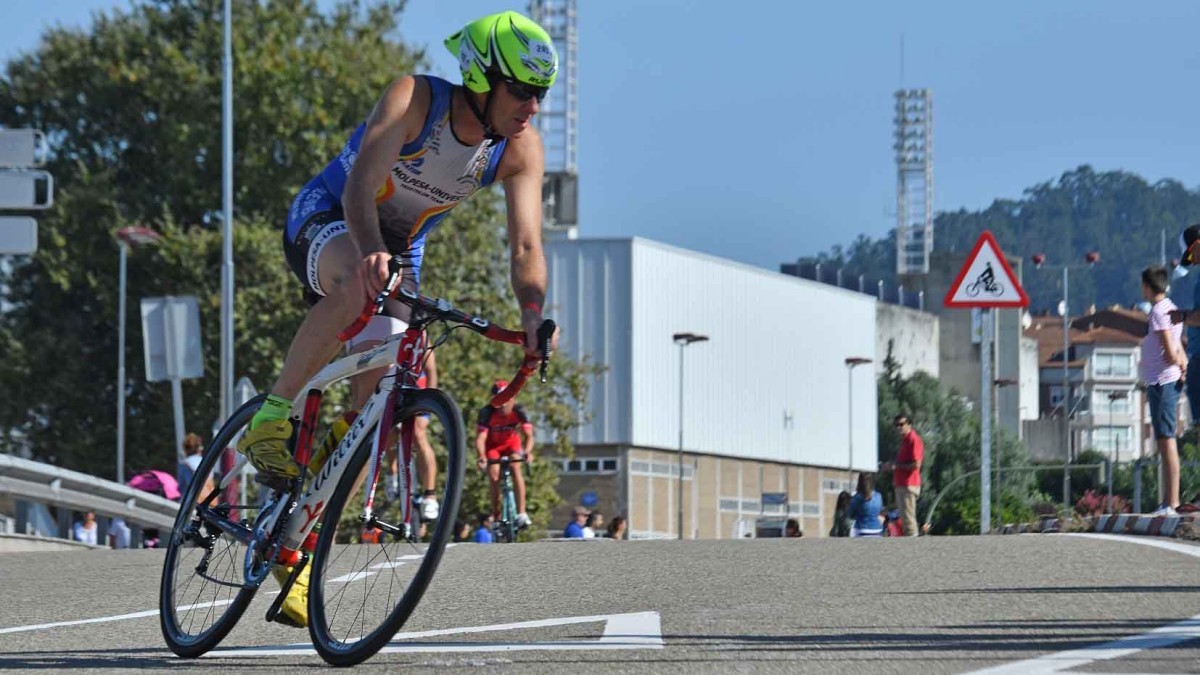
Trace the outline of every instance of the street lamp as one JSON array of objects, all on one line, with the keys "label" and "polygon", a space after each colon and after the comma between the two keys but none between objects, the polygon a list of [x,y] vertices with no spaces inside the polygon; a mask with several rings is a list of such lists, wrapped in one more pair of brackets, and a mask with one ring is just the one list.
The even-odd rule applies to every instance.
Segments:
[{"label": "street lamp", "polygon": [[117,412],[117,454],[116,479],[118,483],[124,483],[125,445],[125,406],[126,372],[125,365],[127,264],[128,250],[133,246],[155,244],[161,237],[157,232],[145,227],[130,226],[118,229],[115,234],[120,249],[119,264],[119,314],[118,327],[119,343],[117,391],[118,395]]},{"label": "street lamp", "polygon": [[686,332],[673,334],[673,341],[680,347],[679,388],[678,466],[677,488],[678,520],[678,539],[683,540],[683,462],[684,440],[683,434],[684,422],[684,348],[693,343],[700,342],[705,342],[709,340],[709,336]]},{"label": "street lamp", "polygon": [[1113,407],[1116,400],[1128,399],[1128,392],[1124,391],[1113,391],[1108,394],[1109,406],[1109,433],[1110,441],[1113,446],[1113,459],[1108,470],[1108,506],[1109,512],[1111,512],[1113,500],[1113,487],[1114,483],[1113,476],[1117,464],[1119,460],[1119,449],[1118,440],[1115,436],[1115,430],[1113,424]]},{"label": "street lamp", "polygon": [[1070,509],[1070,464],[1073,458],[1071,443],[1071,432],[1068,406],[1071,395],[1069,376],[1069,326],[1070,322],[1069,301],[1069,269],[1092,269],[1100,260],[1099,252],[1092,251],[1085,254],[1086,265],[1045,265],[1046,255],[1039,253],[1030,257],[1036,269],[1061,269],[1063,294],[1061,304],[1063,320],[1063,349],[1062,356],[1063,366],[1062,371],[1063,375],[1062,382],[1063,389],[1062,404],[1066,461],[1064,471],[1064,507]]},{"label": "street lamp", "polygon": [[[996,512],[998,521],[998,525],[1003,526],[1001,486],[1001,473],[1002,465],[1000,448],[996,447],[994,454],[995,460],[995,484],[996,488],[994,492],[996,501]],[[1008,386],[1019,385],[1019,380],[1014,378],[997,378],[993,380],[993,384],[998,390]],[[993,395],[992,400],[996,413],[992,416],[999,422],[998,407],[998,395]],[[1021,424],[1018,408],[1018,420],[1017,418],[1018,430]]]},{"label": "street lamp", "polygon": [[848,472],[852,478],[853,470],[853,458],[854,454],[853,447],[853,381],[852,373],[856,366],[872,363],[872,359],[861,357],[847,357],[844,361],[848,371],[848,398],[849,402],[848,411],[848,425],[849,453]]}]

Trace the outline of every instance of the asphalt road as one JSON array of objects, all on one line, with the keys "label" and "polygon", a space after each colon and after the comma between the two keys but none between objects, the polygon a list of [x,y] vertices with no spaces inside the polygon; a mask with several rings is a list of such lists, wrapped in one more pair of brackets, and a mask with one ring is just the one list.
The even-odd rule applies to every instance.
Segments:
[{"label": "asphalt road", "polygon": [[[863,540],[762,540],[695,542],[550,542],[505,546],[458,545],[449,550],[430,590],[404,630],[434,632],[394,642],[396,652],[382,653],[358,668],[365,671],[583,672],[694,673],[702,672],[961,673],[1006,666],[1012,672],[1200,673],[1200,617],[1200,587],[1197,583],[1200,549],[1179,543],[1174,551],[1126,541],[1055,535]],[[307,632],[261,621],[268,601],[262,592],[221,647],[204,659],[180,660],[164,647],[155,610],[162,554],[154,551],[87,551],[0,555],[0,670],[158,670],[176,672],[295,672],[327,667],[310,649]]]}]

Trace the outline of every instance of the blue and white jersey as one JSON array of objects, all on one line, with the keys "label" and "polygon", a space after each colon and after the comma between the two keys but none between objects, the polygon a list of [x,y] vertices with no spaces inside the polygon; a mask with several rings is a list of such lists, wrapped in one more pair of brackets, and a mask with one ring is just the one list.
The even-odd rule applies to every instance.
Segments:
[{"label": "blue and white jersey", "polygon": [[[421,251],[426,236],[457,204],[477,190],[494,182],[497,169],[508,140],[493,142],[486,139],[478,145],[465,145],[455,136],[451,124],[451,104],[454,85],[443,79],[431,76],[418,76],[429,85],[431,94],[429,110],[420,134],[403,147],[393,163],[387,181],[378,188],[375,199],[378,207],[380,226],[386,242],[406,242],[408,248]],[[356,160],[365,130],[364,122],[355,130],[339,155],[309,184],[310,188],[323,188],[325,199],[312,198],[312,205],[330,198],[340,204],[348,175]],[[288,237],[294,238],[307,215],[296,210],[312,212],[298,199],[289,218]]]}]

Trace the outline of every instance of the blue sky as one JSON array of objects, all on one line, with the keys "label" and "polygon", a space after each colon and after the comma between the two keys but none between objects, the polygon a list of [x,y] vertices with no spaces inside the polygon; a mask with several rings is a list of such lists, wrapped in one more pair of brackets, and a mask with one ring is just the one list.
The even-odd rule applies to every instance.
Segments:
[{"label": "blue sky", "polygon": [[[643,236],[769,268],[865,234],[882,237],[893,225],[895,174],[891,148],[892,93],[900,84],[900,35],[905,37],[904,87],[930,87],[934,96],[936,209],[976,209],[1087,162],[1100,170],[1126,169],[1152,180],[1175,178],[1192,188],[1200,184],[1200,86],[1199,3],[1184,1],[1141,3],[1092,0],[1085,2],[1015,0],[1003,3],[931,2],[720,2],[693,0],[580,0],[579,26],[581,233],[585,236]],[[455,62],[440,46],[443,37],[478,15],[526,5],[482,0],[411,0],[402,20],[402,37],[429,46],[436,74],[451,74]],[[92,11],[128,6],[127,0],[42,0],[5,6],[7,30],[0,40],[0,59],[34,47],[41,30],[51,24],[87,25]]]}]

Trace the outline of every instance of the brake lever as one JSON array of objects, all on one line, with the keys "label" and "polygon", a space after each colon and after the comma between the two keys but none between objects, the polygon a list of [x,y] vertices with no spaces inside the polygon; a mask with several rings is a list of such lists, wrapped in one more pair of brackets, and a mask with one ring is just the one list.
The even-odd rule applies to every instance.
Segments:
[{"label": "brake lever", "polygon": [[547,368],[550,357],[550,342],[557,328],[556,323],[552,320],[546,318],[537,330],[538,348],[541,354],[539,371],[540,381],[545,384],[547,378]]}]

